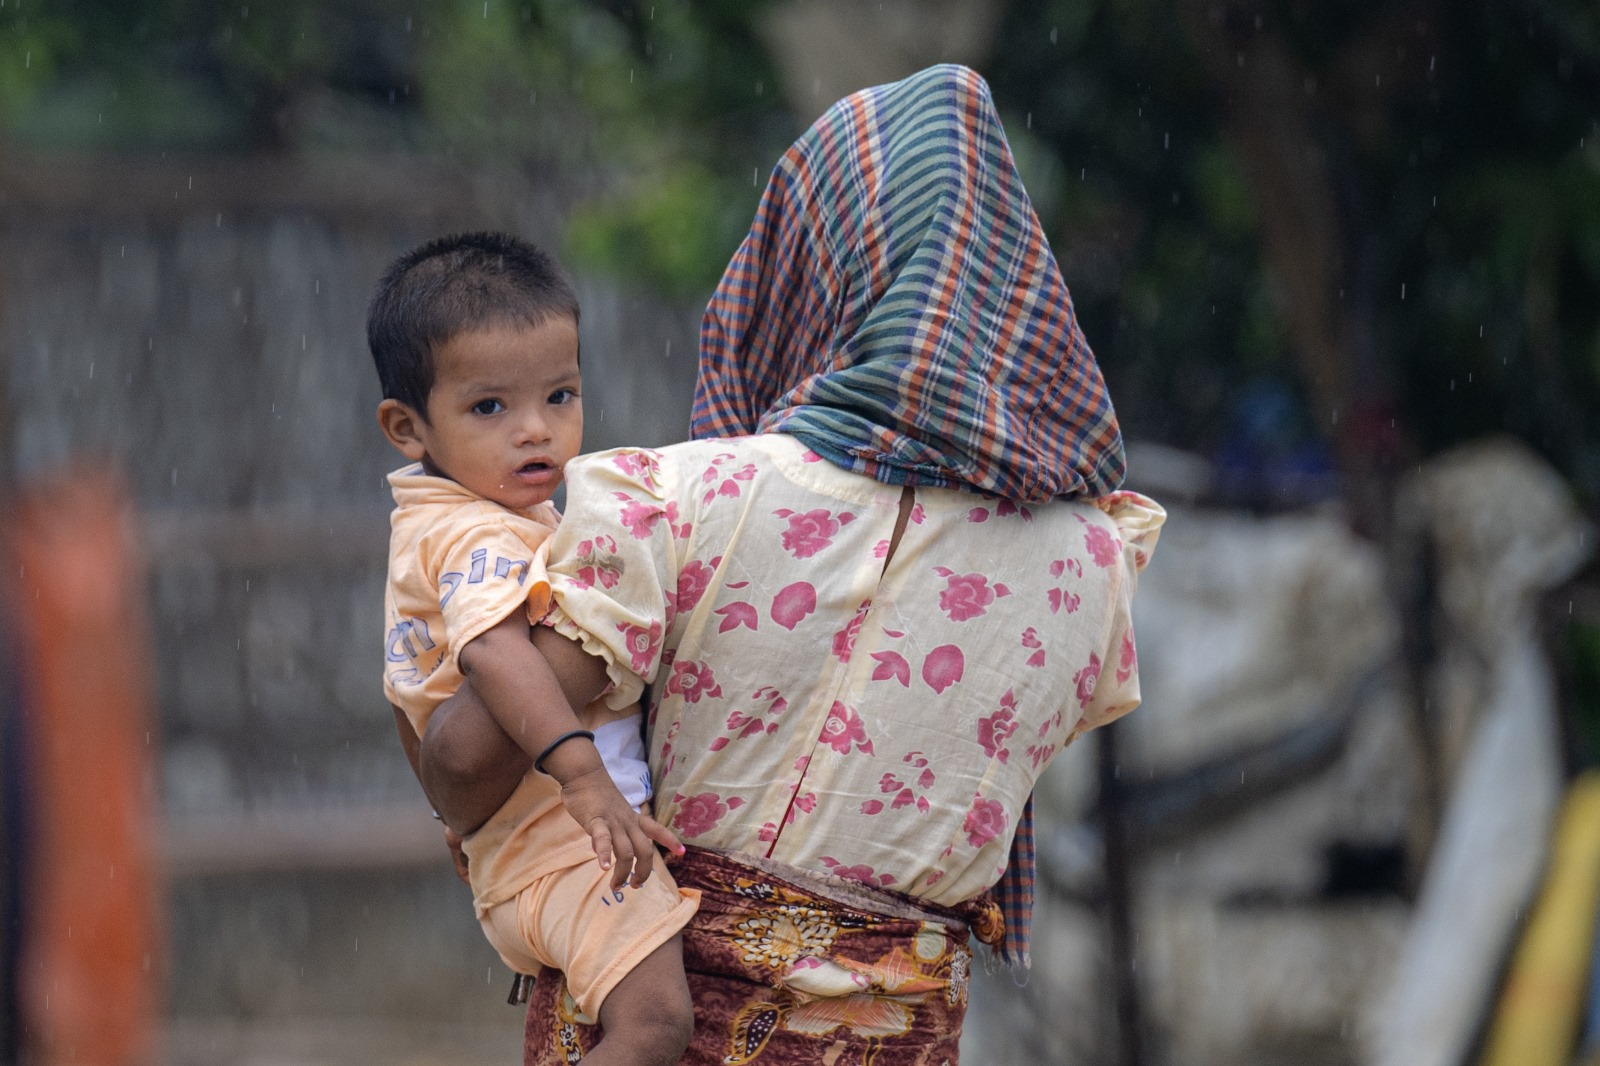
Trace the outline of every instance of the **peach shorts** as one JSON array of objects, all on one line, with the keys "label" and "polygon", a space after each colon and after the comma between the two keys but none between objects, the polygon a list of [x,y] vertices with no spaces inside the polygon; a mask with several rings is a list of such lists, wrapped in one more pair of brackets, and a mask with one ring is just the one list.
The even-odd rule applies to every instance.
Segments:
[{"label": "peach shorts", "polygon": [[610,887],[610,875],[593,858],[543,876],[509,900],[491,908],[479,919],[491,944],[514,971],[535,975],[544,966],[562,971],[574,1000],[585,1014],[596,1020],[605,998],[625,974],[684,927],[699,906],[699,891],[678,888],[659,853],[654,856],[652,876],[638,889],[626,886],[615,894]]}]

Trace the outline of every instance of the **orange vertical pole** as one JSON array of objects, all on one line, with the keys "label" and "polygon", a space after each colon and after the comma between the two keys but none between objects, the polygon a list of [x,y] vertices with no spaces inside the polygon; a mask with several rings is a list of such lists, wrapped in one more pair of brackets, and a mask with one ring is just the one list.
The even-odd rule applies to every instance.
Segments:
[{"label": "orange vertical pole", "polygon": [[19,978],[27,1059],[45,1066],[146,1066],[153,1061],[162,976],[153,816],[154,800],[152,660],[144,607],[143,573],[132,544],[131,512],[118,482],[100,468],[82,467],[20,495],[13,535],[24,674],[30,698],[31,806],[34,827],[24,880],[29,908]]}]

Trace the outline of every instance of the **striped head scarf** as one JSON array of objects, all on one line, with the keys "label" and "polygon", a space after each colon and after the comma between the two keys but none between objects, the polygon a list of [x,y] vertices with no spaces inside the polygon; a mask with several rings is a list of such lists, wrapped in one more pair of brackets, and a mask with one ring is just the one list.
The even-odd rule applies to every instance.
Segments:
[{"label": "striped head scarf", "polygon": [[691,432],[697,438],[768,432],[788,432],[837,465],[887,483],[967,488],[1021,501],[1106,493],[1118,487],[1125,471],[1121,436],[1098,366],[1078,326],[1068,292],[1021,182],[985,82],[967,68],[944,64],[891,84],[860,91],[836,103],[783,156],[770,179],[750,229],[704,313]]}]

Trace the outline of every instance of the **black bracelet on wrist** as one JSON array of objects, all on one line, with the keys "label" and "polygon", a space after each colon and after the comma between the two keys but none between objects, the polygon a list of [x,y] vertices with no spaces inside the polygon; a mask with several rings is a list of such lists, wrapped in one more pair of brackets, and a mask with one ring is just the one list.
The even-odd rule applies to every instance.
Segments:
[{"label": "black bracelet on wrist", "polygon": [[584,729],[578,729],[561,734],[550,743],[533,762],[533,769],[540,773],[547,773],[543,768],[544,761],[560,746],[573,738],[583,738],[594,741],[594,733]]}]

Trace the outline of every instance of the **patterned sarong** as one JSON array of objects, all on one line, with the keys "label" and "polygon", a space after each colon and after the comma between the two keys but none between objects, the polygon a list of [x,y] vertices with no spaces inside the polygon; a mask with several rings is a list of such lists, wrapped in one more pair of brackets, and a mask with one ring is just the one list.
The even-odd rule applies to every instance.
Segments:
[{"label": "patterned sarong", "polygon": [[[993,905],[972,904],[958,912],[749,857],[692,848],[671,866],[680,886],[701,890],[700,910],[684,932],[684,957],[697,1022],[684,1066],[821,1066],[825,1063],[870,1063],[876,1066],[940,1066],[956,1062],[970,970],[969,927],[988,937],[998,933]],[[525,1037],[524,1066],[555,1066],[577,1062],[602,1036],[597,1024],[578,1010],[558,973],[547,972],[533,989]]]}]

